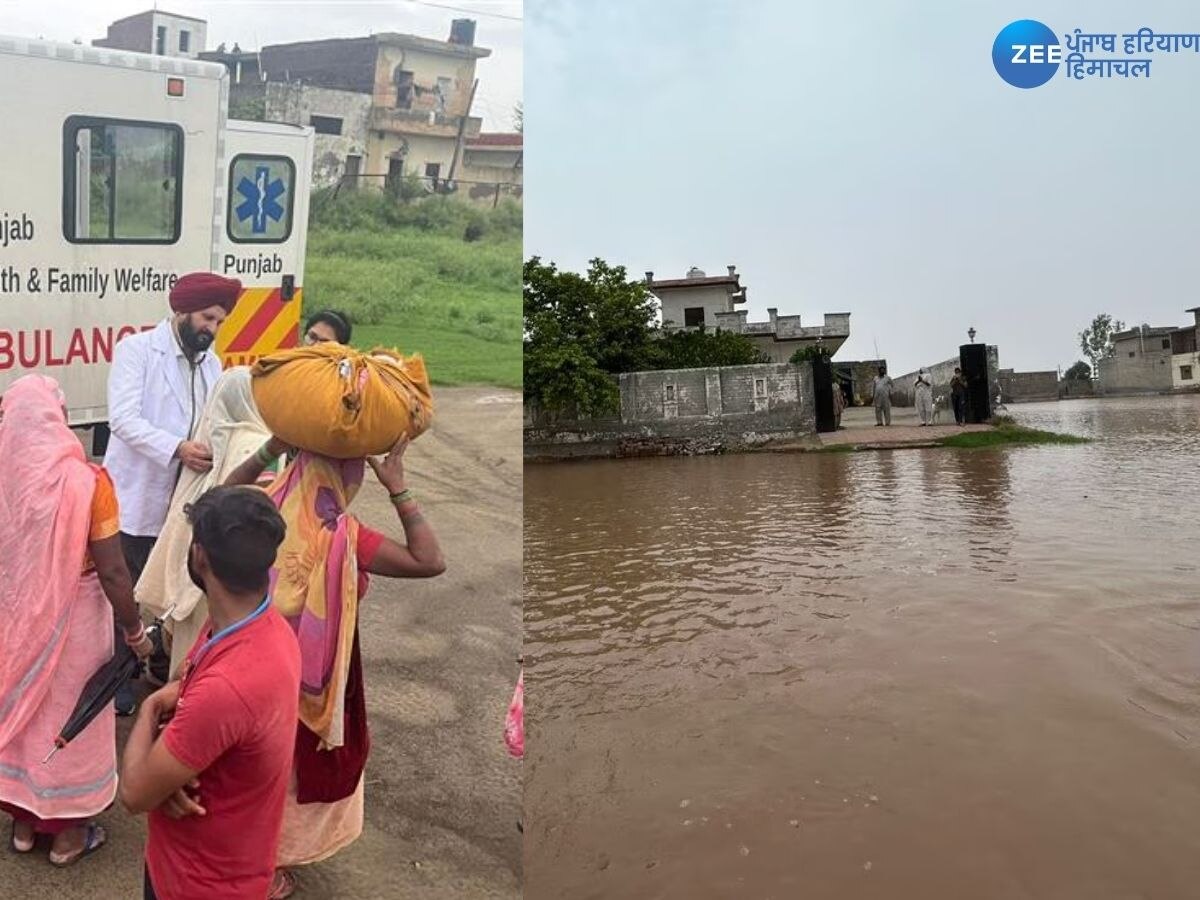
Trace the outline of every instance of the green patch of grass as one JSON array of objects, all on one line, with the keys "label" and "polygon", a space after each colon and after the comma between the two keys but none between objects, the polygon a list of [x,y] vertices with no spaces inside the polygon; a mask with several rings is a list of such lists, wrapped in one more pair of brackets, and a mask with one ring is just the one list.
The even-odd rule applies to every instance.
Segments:
[{"label": "green patch of grass", "polygon": [[[517,389],[522,384],[522,250],[518,219],[509,208],[481,211],[441,198],[404,204],[381,197],[356,197],[330,204],[314,221],[309,233],[304,306],[307,312],[327,307],[347,311],[354,323],[353,343],[362,348],[385,346],[423,354],[433,383],[444,385],[484,384]],[[482,222],[484,229],[482,239],[467,241],[463,239],[463,222]]]},{"label": "green patch of grass", "polygon": [[947,437],[939,441],[940,446],[969,449],[988,448],[1015,445],[1041,445],[1056,444],[1069,445],[1089,443],[1087,438],[1033,429],[1017,425],[1010,420],[995,427],[990,431],[967,432]]}]

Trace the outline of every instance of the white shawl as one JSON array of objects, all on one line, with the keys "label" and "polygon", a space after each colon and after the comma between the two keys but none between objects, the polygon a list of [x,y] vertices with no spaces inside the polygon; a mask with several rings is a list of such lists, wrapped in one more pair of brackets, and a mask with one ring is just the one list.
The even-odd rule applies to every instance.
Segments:
[{"label": "white shawl", "polygon": [[184,469],[174,492],[165,523],[136,588],[136,598],[140,605],[158,617],[174,605],[171,618],[177,622],[184,622],[200,607],[199,613],[207,617],[202,591],[195,587],[188,574],[187,564],[192,538],[192,530],[183,509],[210,489],[223,483],[233,471],[255,453],[272,436],[257,410],[253,397],[249,367],[237,367],[224,372],[214,387],[198,427],[195,440],[210,446],[214,466],[208,473],[200,474]]}]

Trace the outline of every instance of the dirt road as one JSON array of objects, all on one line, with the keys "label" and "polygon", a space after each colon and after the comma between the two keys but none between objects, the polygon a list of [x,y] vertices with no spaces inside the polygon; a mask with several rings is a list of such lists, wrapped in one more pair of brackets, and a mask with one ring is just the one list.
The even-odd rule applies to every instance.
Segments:
[{"label": "dirt road", "polygon": [[[418,898],[436,900],[521,897],[521,836],[516,827],[521,807],[521,764],[508,757],[503,744],[503,718],[516,681],[521,640],[521,395],[494,389],[447,389],[436,390],[437,422],[408,452],[410,484],[439,533],[447,561],[447,573],[430,581],[375,580],[360,615],[373,744],[367,771],[366,828],[359,841],[327,862],[300,870],[298,898]],[[98,818],[109,832],[108,846],[70,870],[51,868],[42,849],[28,857],[0,851],[0,894],[37,900],[116,900],[141,896],[144,823],[113,807]],[[400,526],[382,488],[371,479],[355,503],[354,512],[369,525],[397,535]],[[120,741],[128,730],[128,720],[121,720]],[[6,821],[2,839],[10,840]]]}]

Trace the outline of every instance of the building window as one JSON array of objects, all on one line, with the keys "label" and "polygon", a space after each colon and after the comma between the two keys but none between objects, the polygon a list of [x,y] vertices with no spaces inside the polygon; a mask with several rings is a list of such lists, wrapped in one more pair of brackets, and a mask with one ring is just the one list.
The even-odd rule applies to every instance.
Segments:
[{"label": "building window", "polygon": [[317,134],[334,135],[341,135],[343,127],[343,119],[341,118],[317,115],[310,115],[310,123]]},{"label": "building window", "polygon": [[1180,367],[1180,377],[1182,381],[1189,381],[1193,380],[1193,367],[1189,365]]},{"label": "building window", "polygon": [[758,398],[766,397],[766,390],[765,379],[755,379],[754,385],[755,397]]},{"label": "building window", "polygon": [[667,384],[665,387],[665,399],[668,403],[676,401],[676,386],[673,384]]},{"label": "building window", "polygon": [[407,110],[412,108],[415,92],[414,76],[412,72],[403,70],[398,67],[395,71],[394,78],[397,90],[396,105],[397,109]]},{"label": "building window", "polygon": [[237,243],[282,243],[290,238],[295,180],[295,164],[287,156],[237,155],[231,164],[227,216],[227,229],[230,239]]},{"label": "building window", "polygon": [[1135,351],[1130,351],[1128,355],[1130,359],[1131,358],[1134,358],[1136,354]]},{"label": "building window", "polygon": [[187,54],[190,50],[190,33],[186,30],[181,30],[179,34],[179,52]]},{"label": "building window", "polygon": [[167,28],[164,26],[158,26],[156,30],[156,36],[155,51],[156,55],[166,55]]},{"label": "building window", "polygon": [[77,116],[68,118],[64,125],[64,236],[72,243],[172,244],[180,237],[182,189],[183,130],[177,125],[136,122]]},{"label": "building window", "polygon": [[1168,338],[1162,340],[1162,349],[1171,349],[1171,340]]},{"label": "building window", "polygon": [[705,325],[705,311],[703,307],[684,308],[684,321],[685,327],[698,327]]},{"label": "building window", "polygon": [[426,163],[425,168],[425,177],[429,179],[434,189],[438,187],[440,172],[440,163]]}]

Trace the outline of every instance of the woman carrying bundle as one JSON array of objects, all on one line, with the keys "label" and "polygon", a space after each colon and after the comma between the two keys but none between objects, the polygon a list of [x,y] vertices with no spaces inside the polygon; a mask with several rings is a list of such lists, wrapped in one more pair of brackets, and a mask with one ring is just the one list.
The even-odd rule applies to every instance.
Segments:
[{"label": "woman carrying bundle", "polygon": [[[406,437],[380,462],[372,458],[341,460],[301,451],[268,490],[286,522],[287,532],[272,579],[273,603],[297,631],[302,657],[301,709],[292,779],[285,809],[277,874],[270,898],[290,897],[296,884],[288,867],[317,863],[335,854],[362,834],[364,811],[364,772],[369,746],[357,612],[368,587],[369,576],[424,578],[441,574],[445,567],[437,538],[407,486],[403,458],[409,442]],[[404,531],[403,545],[361,524],[347,509],[362,485],[367,462],[389,494]],[[284,442],[274,437],[231,475],[226,484],[252,484],[265,468],[289,449]]]}]

